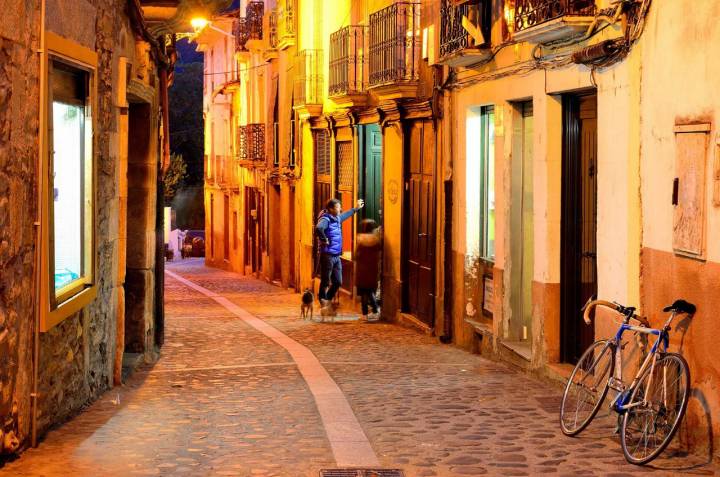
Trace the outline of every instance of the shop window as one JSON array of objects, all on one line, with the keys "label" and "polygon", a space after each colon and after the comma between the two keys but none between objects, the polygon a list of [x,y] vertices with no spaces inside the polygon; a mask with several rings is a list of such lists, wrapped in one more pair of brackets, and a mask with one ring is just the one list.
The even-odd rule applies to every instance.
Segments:
[{"label": "shop window", "polygon": [[50,78],[51,86],[51,108],[49,116],[49,144],[51,153],[49,163],[51,183],[50,209],[50,257],[54,291],[52,298],[54,304],[61,303],[81,291],[92,282],[93,209],[93,179],[91,130],[92,124],[89,113],[89,74],[85,71],[69,66],[57,61],[52,61]]}]

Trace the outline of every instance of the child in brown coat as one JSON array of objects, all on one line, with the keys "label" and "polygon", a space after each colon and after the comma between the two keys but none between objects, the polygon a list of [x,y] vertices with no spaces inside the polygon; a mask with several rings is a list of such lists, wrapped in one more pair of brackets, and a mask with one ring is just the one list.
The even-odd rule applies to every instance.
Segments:
[{"label": "child in brown coat", "polygon": [[356,242],[355,265],[356,263],[356,284],[358,293],[361,297],[362,309],[362,320],[367,322],[369,309],[372,309],[372,314],[369,319],[379,319],[379,310],[375,296],[377,291],[379,272],[380,256],[382,249],[382,242],[380,234],[380,230],[376,222],[370,219],[363,219],[359,225],[359,231]]}]

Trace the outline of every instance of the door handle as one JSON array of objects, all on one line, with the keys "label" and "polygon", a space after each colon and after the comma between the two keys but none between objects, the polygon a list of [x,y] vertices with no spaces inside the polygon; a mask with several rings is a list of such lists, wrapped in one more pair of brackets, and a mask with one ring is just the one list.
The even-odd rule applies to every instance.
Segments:
[{"label": "door handle", "polygon": [[418,237],[423,238],[430,236],[426,233],[418,233]]}]

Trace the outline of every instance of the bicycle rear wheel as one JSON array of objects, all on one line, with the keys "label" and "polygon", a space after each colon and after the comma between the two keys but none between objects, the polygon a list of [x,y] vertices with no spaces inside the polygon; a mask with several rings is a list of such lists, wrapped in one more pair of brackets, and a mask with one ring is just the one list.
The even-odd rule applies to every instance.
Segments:
[{"label": "bicycle rear wheel", "polygon": [[590,423],[597,413],[608,392],[609,380],[615,365],[615,347],[605,339],[594,343],[585,351],[578,362],[569,379],[563,395],[560,411],[560,423],[562,432],[566,435],[571,436],[578,434]]},{"label": "bicycle rear wheel", "polygon": [[667,353],[658,358],[653,370],[649,368],[645,370],[633,392],[629,403],[642,403],[625,411],[621,429],[621,443],[624,454],[628,462],[639,465],[646,464],[658,456],[667,446],[672,439],[684,415],[687,406],[690,387],[689,369],[684,357],[674,353]]}]

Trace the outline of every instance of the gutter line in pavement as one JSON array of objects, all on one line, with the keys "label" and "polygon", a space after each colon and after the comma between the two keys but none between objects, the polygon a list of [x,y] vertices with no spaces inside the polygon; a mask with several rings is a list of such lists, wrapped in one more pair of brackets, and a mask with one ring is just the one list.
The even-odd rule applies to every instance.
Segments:
[{"label": "gutter line in pavement", "polygon": [[249,325],[269,338],[285,349],[293,359],[313,396],[338,467],[371,467],[380,465],[379,460],[344,394],[311,350],[286,335],[272,325],[250,313],[221,295],[196,284],[166,269],[165,273],[179,282],[213,300]]}]

